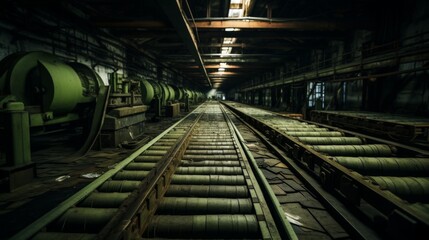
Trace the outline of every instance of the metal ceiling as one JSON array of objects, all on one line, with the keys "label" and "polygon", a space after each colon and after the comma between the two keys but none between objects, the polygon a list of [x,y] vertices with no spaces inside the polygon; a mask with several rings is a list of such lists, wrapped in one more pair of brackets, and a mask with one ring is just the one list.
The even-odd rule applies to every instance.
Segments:
[{"label": "metal ceiling", "polygon": [[161,61],[180,71],[192,82],[205,88],[230,88],[255,76],[262,75],[295,60],[297,55],[310,49],[322,49],[331,40],[344,39],[351,29],[370,28],[370,14],[364,14],[371,1],[365,0],[344,1],[336,0],[319,1],[315,0],[154,0],[147,1],[125,0],[86,0],[82,3],[93,11],[91,22],[98,27],[107,29],[120,38],[131,43],[135,46],[154,55]]}]

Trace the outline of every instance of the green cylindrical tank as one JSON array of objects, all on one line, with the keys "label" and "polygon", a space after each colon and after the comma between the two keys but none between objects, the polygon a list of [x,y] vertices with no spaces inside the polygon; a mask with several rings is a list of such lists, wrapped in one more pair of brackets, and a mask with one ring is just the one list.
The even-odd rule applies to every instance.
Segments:
[{"label": "green cylindrical tank", "polygon": [[161,87],[159,83],[155,81],[148,81],[151,83],[154,90],[155,95],[158,95],[156,96],[161,97],[162,93]]},{"label": "green cylindrical tank", "polygon": [[40,105],[42,111],[46,112],[50,111],[58,114],[67,113],[73,111],[78,104],[94,101],[97,95],[99,86],[99,76],[93,70],[86,66],[78,63],[69,64],[59,61],[57,57],[48,53],[40,52],[31,52],[24,54],[14,54],[3,61],[10,61],[9,63],[0,65],[9,66],[8,70],[3,69],[1,74],[0,81],[1,93],[13,95],[17,101],[23,102],[25,106],[34,105]]},{"label": "green cylindrical tank", "polygon": [[183,99],[184,97],[184,93],[182,89],[182,88],[172,85],[171,85],[175,92],[175,100],[178,100],[179,101]]},{"label": "green cylindrical tank", "polygon": [[204,100],[204,94],[202,92],[198,92],[198,101],[201,102]]},{"label": "green cylindrical tank", "polygon": [[161,90],[162,94],[161,95],[162,104],[165,105],[166,101],[170,98],[170,92],[168,88],[167,84],[163,83],[159,83]]},{"label": "green cylindrical tank", "polygon": [[190,90],[192,93],[191,97],[192,96],[191,100],[192,98],[192,102],[193,100],[195,103],[196,96],[196,92],[194,90]]},{"label": "green cylindrical tank", "polygon": [[187,94],[189,99],[191,100],[192,98],[192,93],[190,89],[185,88],[184,90],[186,94]]},{"label": "green cylindrical tank", "polygon": [[175,92],[173,87],[172,86],[172,85],[167,84],[167,86],[169,93],[169,97],[167,101],[171,101],[175,100]]},{"label": "green cylindrical tank", "polygon": [[149,104],[155,96],[155,90],[152,84],[148,81],[143,79],[143,80],[140,81],[141,94],[142,102],[145,104]]}]

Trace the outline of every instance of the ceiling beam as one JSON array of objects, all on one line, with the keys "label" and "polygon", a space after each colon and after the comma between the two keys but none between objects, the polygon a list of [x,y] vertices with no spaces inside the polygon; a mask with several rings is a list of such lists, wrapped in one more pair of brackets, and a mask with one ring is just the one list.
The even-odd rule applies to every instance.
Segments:
[{"label": "ceiling beam", "polygon": [[255,31],[248,30],[244,31],[199,31],[199,37],[201,41],[208,39],[215,38],[240,38],[263,39],[281,39],[285,40],[292,39],[306,40],[329,39],[340,39],[344,38],[344,34],[336,31],[300,31],[274,30]]},{"label": "ceiling beam", "polygon": [[[239,38],[264,39],[274,39],[285,40],[296,39],[301,41],[304,43],[302,40],[309,40],[332,39],[342,39],[346,36],[340,32],[334,31],[289,31],[277,30],[251,31],[247,30],[245,31],[199,31],[198,33],[200,41],[208,41],[212,38]],[[114,32],[121,37],[126,38],[132,38],[136,39],[143,38],[154,38],[161,39],[159,38],[169,39],[173,40],[177,38],[177,34],[182,34],[181,32],[167,31],[161,31],[160,29],[156,29],[144,31],[136,29],[121,29]]]},{"label": "ceiling beam", "polygon": [[110,20],[107,19],[103,20],[93,20],[95,26],[103,28],[131,28],[152,29],[168,29],[166,28],[172,29],[172,26],[162,21],[156,20],[125,20],[127,21],[121,20]]},{"label": "ceiling beam", "polygon": [[[274,45],[258,44],[236,43],[232,44],[214,43],[200,43],[198,48],[214,48],[227,47],[256,49],[265,49],[286,50],[296,49],[299,48],[303,48],[304,46],[296,44],[292,45],[293,44],[287,44],[279,45],[281,44]],[[147,47],[151,47],[155,48],[164,49],[172,48],[183,47],[183,43],[155,43],[153,44],[147,44]]]},{"label": "ceiling beam", "polygon": [[[211,58],[225,58],[223,59],[232,58],[252,58],[259,57],[257,58],[272,57],[286,57],[293,56],[295,55],[287,54],[257,54],[249,53],[251,54],[231,53],[227,54],[217,53],[208,53],[206,54],[201,54],[202,57],[204,57],[204,60]],[[193,57],[189,55],[175,54],[159,54],[159,58],[168,59],[173,59],[177,58],[186,59],[192,58]]]},{"label": "ceiling beam", "polygon": [[[204,59],[205,64],[206,63],[221,63],[225,62],[226,63],[258,63],[275,62],[286,61],[282,58],[278,57],[270,57],[268,58],[250,58],[246,59],[240,58],[212,58]],[[165,59],[160,59],[160,61],[167,61],[177,63],[194,63],[195,61],[194,59],[176,58],[167,58]]]},{"label": "ceiling beam", "polygon": [[[330,31],[345,30],[353,26],[349,23],[345,23],[336,21],[320,20],[310,20],[281,19],[253,18],[246,17],[242,18],[205,18],[195,19],[195,23],[190,21],[189,26],[193,28],[197,28],[200,30],[223,30],[226,28],[252,29],[261,30],[267,30],[271,29],[303,31]],[[171,26],[162,21],[156,20],[96,20],[94,24],[98,27],[107,28],[130,28],[134,29],[138,28],[145,29],[171,29]],[[157,0],[160,1],[167,1],[165,0]],[[165,6],[161,5],[164,8],[165,10]]]},{"label": "ceiling beam", "polygon": [[245,17],[243,18],[215,18],[195,19],[195,23],[190,23],[190,27],[201,29],[223,29],[227,28],[250,29],[280,29],[285,30],[308,31],[327,31],[346,30],[346,24],[340,22],[319,20],[319,21],[298,20],[288,19],[271,19],[251,18]]},{"label": "ceiling beam", "polygon": [[185,45],[194,57],[196,62],[200,67],[207,81],[209,86],[212,87],[212,82],[211,84],[210,78],[205,68],[204,63],[200,54],[198,48],[197,42],[192,30],[189,25],[186,18],[185,18],[183,10],[178,0],[173,1],[171,0],[158,0],[158,2],[163,9],[165,13],[168,17],[172,25],[176,28],[177,32],[184,41]]},{"label": "ceiling beam", "polygon": [[[209,65],[205,65],[206,69],[216,69],[220,68],[231,69],[240,69],[247,68],[258,69],[273,68],[273,66],[269,64],[263,65],[265,64],[253,64],[235,65],[230,65],[222,66],[219,64],[211,64]],[[198,66],[190,65],[176,65],[176,68],[183,69],[198,69]]]}]

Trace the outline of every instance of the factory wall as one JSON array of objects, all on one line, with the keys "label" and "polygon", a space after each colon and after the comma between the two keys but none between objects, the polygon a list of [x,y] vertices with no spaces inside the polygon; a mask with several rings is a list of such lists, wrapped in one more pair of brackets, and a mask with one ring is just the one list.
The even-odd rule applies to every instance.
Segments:
[{"label": "factory wall", "polygon": [[[274,81],[282,81],[288,73],[304,67],[308,72],[357,61],[390,52],[400,52],[402,48],[408,47],[407,51],[417,51],[423,47],[429,45],[429,2],[424,0],[417,0],[408,2],[396,1],[387,6],[382,4],[375,4],[372,10],[376,21],[370,30],[356,30],[344,34],[346,40],[333,40],[305,52],[300,52],[292,63],[288,61],[280,65],[274,71],[252,79],[248,82],[230,92],[231,97],[236,92],[240,93],[241,101],[284,111],[307,113],[313,109],[338,110],[373,111],[425,116],[429,115],[429,75],[427,71],[414,71],[420,68],[428,67],[429,62],[425,60],[418,60],[399,61],[396,65],[383,68],[377,68],[369,72],[353,72],[346,76],[332,76],[328,78],[313,79],[301,82],[294,82],[283,85],[268,88],[258,87]],[[241,91],[253,86],[251,95]],[[360,79],[362,73],[377,76]],[[256,95],[258,99],[263,98],[262,102],[249,96]],[[342,78],[349,79],[345,81],[337,80]],[[313,89],[314,84],[319,84]],[[281,94],[276,92],[281,90]]]},{"label": "factory wall", "polygon": [[30,51],[42,51],[55,54],[68,61],[76,61],[92,67],[100,75],[104,82],[108,83],[108,73],[117,72],[131,78],[143,78],[151,80],[156,80],[181,86],[189,84],[180,74],[161,64],[148,55],[143,56],[141,52],[123,42],[119,41],[107,31],[94,27],[86,21],[89,17],[69,6],[59,9],[51,10],[43,4],[39,7],[31,4],[21,4],[13,12],[0,11],[4,18],[0,18],[0,60],[11,53]]}]

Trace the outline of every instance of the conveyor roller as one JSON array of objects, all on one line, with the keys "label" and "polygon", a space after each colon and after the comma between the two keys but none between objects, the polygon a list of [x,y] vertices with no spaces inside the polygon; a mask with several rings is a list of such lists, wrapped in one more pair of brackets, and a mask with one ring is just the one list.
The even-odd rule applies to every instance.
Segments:
[{"label": "conveyor roller", "polygon": [[332,159],[337,162],[344,166],[354,170],[362,174],[369,175],[375,175],[384,176],[388,175],[405,176],[409,175],[420,176],[426,176],[429,172],[429,158],[403,158],[363,157],[333,157]]},{"label": "conveyor roller", "polygon": [[312,148],[317,151],[333,156],[391,156],[394,151],[389,145],[377,144],[369,144],[367,145],[313,145]]},{"label": "conveyor roller", "polygon": [[429,200],[429,177],[404,177],[382,176],[371,176],[370,179],[379,185],[382,189],[386,189],[397,195],[402,197],[406,199],[410,199],[412,200],[416,199],[423,200]]},{"label": "conveyor roller", "polygon": [[248,198],[212,198],[180,197],[165,197],[162,201],[157,211],[158,214],[181,214],[185,215],[202,214],[251,214],[253,211],[253,205],[252,201]]},{"label": "conveyor roller", "polygon": [[231,186],[227,185],[211,185],[207,186],[203,185],[171,185],[166,194],[167,197],[172,196],[181,197],[185,196],[204,197],[221,197],[238,198],[242,198],[250,196],[248,192],[247,186],[243,185],[235,185]]},{"label": "conveyor roller", "polygon": [[298,137],[298,140],[304,143],[311,145],[359,145],[364,143],[362,139],[357,137]]},{"label": "conveyor roller", "polygon": [[152,237],[167,238],[186,238],[190,236],[194,238],[200,238],[209,236],[212,238],[258,238],[259,234],[259,228],[257,219],[255,215],[195,215],[191,216],[183,215],[157,215],[151,223],[147,232],[148,235]]}]

